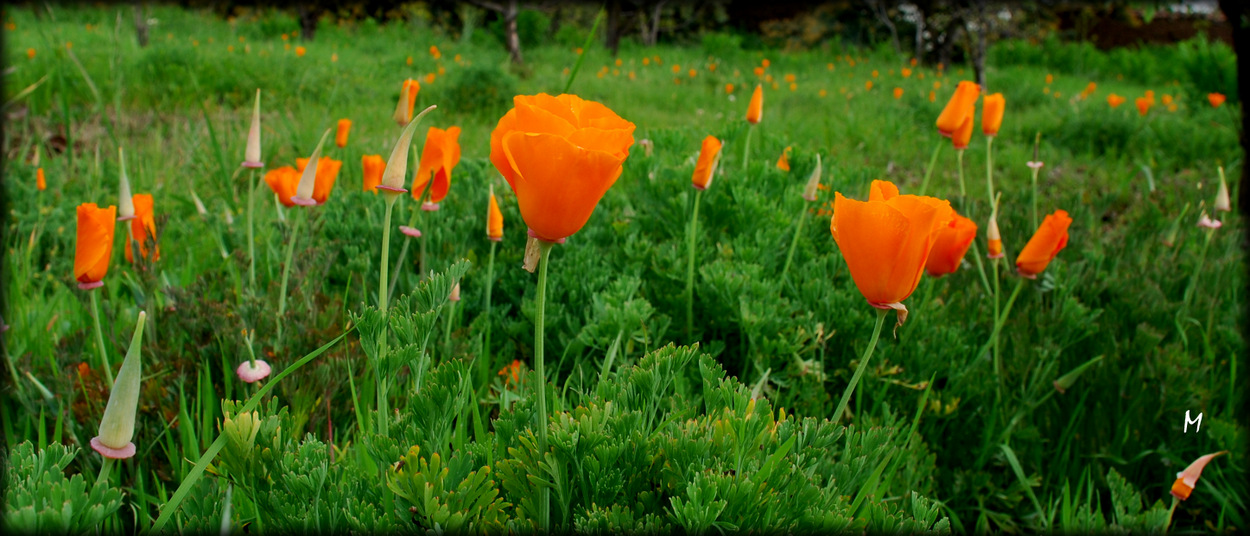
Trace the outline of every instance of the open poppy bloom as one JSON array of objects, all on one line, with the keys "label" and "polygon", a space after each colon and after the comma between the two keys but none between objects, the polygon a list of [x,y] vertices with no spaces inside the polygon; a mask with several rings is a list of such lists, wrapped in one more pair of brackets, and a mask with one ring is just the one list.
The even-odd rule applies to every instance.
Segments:
[{"label": "open poppy bloom", "polygon": [[363,181],[363,190],[376,193],[378,184],[380,186],[386,165],[385,160],[379,155],[362,155]]},{"label": "open poppy bloom", "polygon": [[893,91],[893,95],[895,99],[901,99],[902,96],[904,92],[903,88],[899,87],[895,87]]},{"label": "open poppy bloom", "polygon": [[1046,217],[1033,236],[1021,251],[1016,260],[1017,269],[1021,276],[1033,279],[1046,268],[1049,263],[1066,245],[1069,237],[1068,230],[1072,220],[1066,211],[1058,210]]},{"label": "open poppy bloom", "polygon": [[1125,98],[1116,94],[1112,93],[1107,97],[1107,101],[1110,107],[1115,108],[1124,103],[1126,100]]},{"label": "open poppy bloom", "polygon": [[1206,465],[1214,458],[1226,453],[1227,451],[1218,452],[1206,455],[1200,457],[1188,466],[1184,471],[1177,473],[1177,478],[1170,490],[1171,494],[1178,499],[1183,500],[1187,500],[1191,494]]},{"label": "open poppy bloom", "polygon": [[1003,117],[1005,105],[1005,100],[1001,92],[984,96],[982,116],[982,126],[983,134],[987,136],[996,136],[1000,128]]},{"label": "open poppy bloom", "polygon": [[490,192],[487,225],[487,238],[497,242],[502,240],[503,232],[503,216],[493,192],[493,183],[490,188]]},{"label": "open poppy bloom", "polygon": [[[314,188],[312,198],[319,205],[325,203],[335,184],[337,177],[342,165],[342,161],[333,159],[329,157],[319,157],[317,165]],[[297,158],[296,161],[298,171],[302,173],[307,165],[309,159],[305,158]],[[298,184],[298,177],[296,181]]]},{"label": "open poppy bloom", "polygon": [[1217,108],[1221,106],[1226,100],[1226,96],[1220,93],[1208,93],[1208,99],[1211,106]]},{"label": "open poppy bloom", "polygon": [[1135,99],[1135,104],[1138,111],[1140,115],[1145,116],[1149,111],[1153,104],[1153,98],[1139,97]]},{"label": "open poppy bloom", "polygon": [[[149,258],[149,241],[153,246],[152,261],[160,260],[159,248],[155,246],[156,239],[154,213],[154,202],[151,194],[137,194],[132,197],[136,217],[130,222],[133,241],[138,244],[139,253],[144,259]],[[131,241],[126,241],[125,257],[128,262],[134,263]]]},{"label": "open poppy bloom", "polygon": [[968,114],[960,125],[951,136],[953,147],[957,150],[962,150],[966,149],[971,140],[973,128],[975,121],[975,108],[971,107],[967,110]]},{"label": "open poppy bloom", "polygon": [[290,207],[295,205],[290,199],[295,195],[300,177],[300,171],[289,165],[271,169],[264,174],[264,180],[277,195],[279,200],[284,206]]},{"label": "open poppy bloom", "polygon": [[888,181],[873,180],[867,202],[848,199],[836,192],[830,230],[858,289],[871,305],[880,309],[897,309],[900,323],[906,319],[906,307],[901,304],[917,287],[934,244],[945,226],[949,225],[955,214],[948,201],[926,196],[900,195],[896,186]]},{"label": "open poppy bloom", "polygon": [[340,119],[337,124],[336,137],[336,147],[343,148],[347,143],[352,123],[350,119]]},{"label": "open poppy bloom", "polygon": [[116,221],[116,206],[110,206],[103,210],[93,203],[85,203],[77,206],[77,228],[74,270],[74,277],[79,283],[79,288],[85,290],[96,288],[103,285],[102,280],[108,271],[114,239],[114,233]]},{"label": "open poppy bloom", "polygon": [[431,56],[436,60],[441,58],[441,53],[437,46],[431,45],[429,51]]},{"label": "open poppy bloom", "polygon": [[980,92],[980,88],[976,83],[969,81],[961,81],[958,85],[955,92],[937,119],[936,125],[942,136],[951,137],[955,130],[961,125],[963,120],[968,114],[970,109],[974,107]]},{"label": "open poppy bloom", "polygon": [[762,120],[762,104],[763,98],[761,85],[757,85],[749,102],[748,110],[746,116],[746,120],[752,125],[757,124]]},{"label": "open poppy bloom", "polygon": [[709,135],[703,140],[701,150],[692,178],[693,187],[700,190],[704,190],[710,185],[719,162],[722,145],[721,141],[713,136]]},{"label": "open poppy bloom", "polygon": [[420,200],[425,191],[426,187],[430,186],[430,200],[422,205],[423,210],[438,210],[438,205],[446,196],[449,190],[451,173],[460,160],[461,150],[458,141],[461,129],[455,125],[445,130],[434,127],[428,129],[418,168],[411,190],[414,200]]},{"label": "open poppy bloom", "polygon": [[788,160],[788,155],[792,147],[786,147],[776,163],[776,167],[784,171],[790,171],[790,166]]},{"label": "open poppy bloom", "polygon": [[492,133],[490,160],[515,192],[522,216],[535,238],[550,242],[558,241],[577,232],[585,225],[598,202],[621,174],[623,163],[633,143],[634,124],[623,119],[604,105],[567,94],[556,96],[539,94],[534,96],[519,95],[514,97],[514,107],[503,116]]},{"label": "open poppy bloom", "polygon": [[956,214],[947,226],[942,227],[935,241],[925,266],[926,271],[930,276],[937,277],[952,273],[958,269],[967,251],[975,238],[978,227],[972,220]]}]

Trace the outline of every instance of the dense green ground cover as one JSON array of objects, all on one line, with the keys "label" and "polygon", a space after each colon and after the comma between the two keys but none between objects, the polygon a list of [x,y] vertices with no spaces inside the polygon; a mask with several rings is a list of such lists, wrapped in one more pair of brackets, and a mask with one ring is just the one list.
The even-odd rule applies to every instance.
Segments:
[{"label": "dense green ground cover", "polygon": [[[112,474],[123,495],[70,496],[78,527],[97,523],[85,504],[128,505],[106,519],[106,528],[148,526],[223,428],[231,439],[170,522],[186,528],[219,528],[229,489],[233,524],[285,530],[530,527],[535,489],[550,481],[555,525],[593,531],[611,528],[840,528],[1078,530],[1115,525],[1141,530],[1166,524],[1174,474],[1202,454],[1228,449],[1171,517],[1173,529],[1245,527],[1244,428],[1234,422],[1239,369],[1245,261],[1235,241],[1243,223],[1230,212],[1211,238],[1193,223],[1215,195],[1217,165],[1240,177],[1234,101],[1214,109],[1206,100],[1209,80],[1117,77],[1114,58],[1045,67],[1025,43],[996,44],[986,84],[1008,102],[992,162],[1009,262],[1032,234],[1030,168],[1035,133],[1041,132],[1039,212],[1065,209],[1073,216],[1070,244],[1036,281],[1026,281],[1002,332],[1002,373],[995,379],[986,344],[995,303],[970,257],[957,274],[920,281],[907,324],[884,336],[841,424],[829,420],[869,338],[875,315],[853,284],[827,226],[833,191],[863,200],[871,179],[886,179],[915,194],[939,137],[932,123],[967,67],[914,67],[890,54],[828,48],[804,52],[742,49],[723,37],[684,46],[622,46],[618,60],[596,45],[588,48],[570,92],[608,105],[655,145],[649,156],[639,144],[585,228],[553,251],[545,320],[553,453],[542,463],[533,442],[533,378],[508,383],[496,372],[515,359],[528,371],[533,353],[534,275],[519,269],[526,239],[515,198],[488,160],[490,131],[517,94],[560,93],[579,54],[565,43],[528,48],[524,77],[509,72],[502,47],[484,30],[465,43],[419,25],[326,24],[310,44],[281,38],[297,25],[281,15],[227,22],[172,8],[155,8],[151,45],[141,49],[111,9],[80,7],[37,21],[29,10],[5,10],[6,102],[39,83],[6,109],[4,258],[9,385],[3,426],[11,461],[6,513],[69,482],[19,483],[36,466],[94,477],[101,458],[88,448],[72,458],[53,443],[84,449],[108,396],[99,370],[87,297],[72,281],[76,205],[116,203],[117,147],[125,147],[133,190],[154,195],[161,259],[131,267],[117,250],[100,296],[108,350],[117,367],[139,310],[149,312],[135,457]],[[442,211],[419,214],[428,270],[444,274],[421,283],[417,243],[410,243],[395,287],[399,311],[417,326],[405,334],[431,358],[419,375],[397,364],[390,437],[370,437],[374,370],[355,330],[275,386],[251,443],[235,403],[257,392],[232,372],[251,347],[280,371],[354,327],[368,328],[377,293],[383,202],[361,188],[361,155],[388,155],[400,131],[389,117],[406,77],[422,79],[418,108],[438,104],[420,128],[460,125],[463,156]],[[237,174],[256,87],[263,89],[264,159],[269,168],[295,164],[340,117],[354,120],[349,144],[325,153],[344,162],[334,192],[299,234],[285,317],[275,317],[292,211],[277,208],[263,183],[255,217],[256,287],[247,283],[247,171]],[[689,182],[701,139],[711,133],[726,143],[720,171],[700,203],[692,334],[684,331],[687,229],[694,192]],[[986,141],[978,132],[962,160],[970,197],[963,212],[985,228]],[[507,223],[496,257],[492,315],[484,314],[487,190],[493,182]],[[743,170],[746,101],[767,58],[764,111]],[[929,193],[957,200],[954,151],[941,152]],[[826,187],[815,205],[799,197],[819,153]],[[1231,52],[1188,43],[1192,61],[1224,68]],[[1102,357],[1063,394],[1051,382],[1098,355]],[[1148,90],[1173,102],[1139,116],[1132,101]],[[803,210],[810,212],[786,279],[779,277]],[[38,150],[49,188],[37,191],[32,156]],[[1186,411],[1204,414],[1201,431],[1182,432]],[[412,217],[416,204],[406,197],[396,206],[399,223]],[[444,298],[455,280],[464,299],[450,308]],[[1115,57],[1147,65],[1156,50]],[[392,236],[391,261],[405,248],[403,236]],[[773,164],[791,146],[789,173]],[[1119,109],[1106,104],[1111,92],[1129,98]],[[1004,295],[1019,278],[1003,273]],[[429,481],[433,499],[414,498]],[[192,192],[209,210],[198,215]]]}]

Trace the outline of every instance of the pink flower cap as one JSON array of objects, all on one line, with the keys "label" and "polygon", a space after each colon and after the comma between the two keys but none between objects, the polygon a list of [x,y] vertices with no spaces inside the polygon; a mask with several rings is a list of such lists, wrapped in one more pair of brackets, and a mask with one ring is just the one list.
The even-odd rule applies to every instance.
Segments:
[{"label": "pink flower cap", "polygon": [[264,162],[253,162],[245,161],[240,165],[247,168],[260,168],[264,167]]},{"label": "pink flower cap", "polygon": [[426,211],[437,211],[440,209],[440,205],[437,203],[428,202],[424,202],[421,206],[421,210]]},{"label": "pink flower cap", "polygon": [[103,456],[107,458],[116,459],[125,459],[133,457],[136,453],[136,445],[132,442],[119,449],[109,447],[100,442],[99,435],[90,440],[91,447]]},{"label": "pink flower cap", "polygon": [[250,360],[245,361],[235,370],[241,380],[247,383],[253,383],[268,377],[271,372],[271,368],[269,364],[263,360],[256,359],[254,369]]},{"label": "pink flower cap", "polygon": [[408,190],[401,187],[393,187],[382,184],[379,184],[376,189],[394,193],[396,194],[400,194],[408,192]]},{"label": "pink flower cap", "polygon": [[302,206],[314,206],[318,205],[317,201],[311,198],[303,198],[298,196],[292,196],[290,199],[294,204]]},{"label": "pink flower cap", "polygon": [[1207,214],[1204,213],[1201,217],[1197,225],[1200,227],[1203,227],[1213,229],[1218,229],[1222,226],[1222,222],[1218,220],[1213,220],[1209,218]]},{"label": "pink flower cap", "polygon": [[133,215],[123,216],[119,216],[116,221],[128,221],[132,220],[136,218],[136,216],[132,214]]},{"label": "pink flower cap", "polygon": [[1030,161],[1026,163],[1028,167],[1034,169],[1039,169],[1043,167],[1043,162],[1037,161]]},{"label": "pink flower cap", "polygon": [[421,231],[418,229],[404,225],[399,226],[399,228],[402,233],[407,236],[415,238],[420,238],[422,235]]},{"label": "pink flower cap", "polygon": [[[532,229],[527,228],[527,232],[528,236],[536,239],[544,241],[549,241],[534,233]],[[564,244],[566,240],[565,238],[561,238],[554,241],[553,242],[557,244]]]},{"label": "pink flower cap", "polygon": [[79,283],[78,286],[81,290],[91,290],[103,286],[103,281],[95,281],[97,282],[83,283]]}]

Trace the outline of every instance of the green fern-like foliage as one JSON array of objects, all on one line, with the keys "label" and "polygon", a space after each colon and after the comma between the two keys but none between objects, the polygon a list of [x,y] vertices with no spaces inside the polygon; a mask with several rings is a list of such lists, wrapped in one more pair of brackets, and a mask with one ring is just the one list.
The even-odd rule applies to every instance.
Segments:
[{"label": "green fern-like foliage", "polygon": [[101,529],[101,524],[122,506],[122,492],[106,483],[96,486],[88,484],[81,473],[68,478],[63,474],[78,452],[77,448],[53,443],[36,453],[32,442],[25,441],[9,451],[5,479],[4,517],[1,526],[5,533],[32,533],[79,534],[94,533]]}]

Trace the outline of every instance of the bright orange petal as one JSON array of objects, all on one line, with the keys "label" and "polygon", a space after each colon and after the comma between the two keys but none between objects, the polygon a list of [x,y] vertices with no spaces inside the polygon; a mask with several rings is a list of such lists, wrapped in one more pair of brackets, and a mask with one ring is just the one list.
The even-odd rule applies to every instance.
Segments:
[{"label": "bright orange petal", "polygon": [[582,228],[605,192],[613,185],[621,173],[623,160],[607,153],[585,150],[556,135],[513,132],[503,139],[504,152],[515,177],[513,186],[523,218],[532,230],[543,239],[553,241],[572,235]]}]

